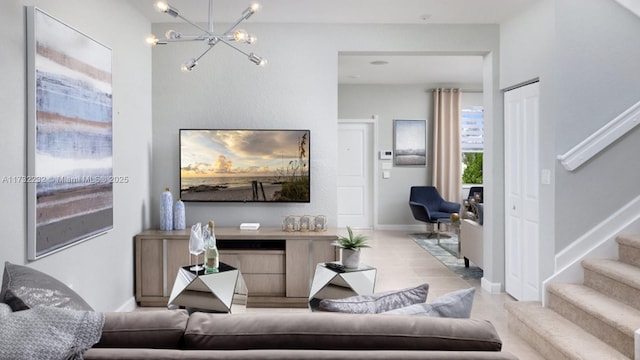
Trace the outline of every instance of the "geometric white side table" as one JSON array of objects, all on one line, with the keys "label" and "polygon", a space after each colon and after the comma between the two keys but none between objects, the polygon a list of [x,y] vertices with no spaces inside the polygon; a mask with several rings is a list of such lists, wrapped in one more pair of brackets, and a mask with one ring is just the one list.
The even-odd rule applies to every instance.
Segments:
[{"label": "geometric white side table", "polygon": [[[318,263],[316,268],[311,287],[309,298],[309,306],[312,311],[317,309],[322,299],[338,299],[358,295],[372,295],[374,292],[377,269],[365,264],[361,263],[359,267],[355,269],[344,269],[344,271],[339,271],[328,267],[323,263]],[[334,262],[338,264],[341,262]]]},{"label": "geometric white side table", "polygon": [[218,312],[230,313],[232,304],[242,305],[246,305],[248,293],[244,280],[239,270],[221,262],[219,264],[219,272],[211,274],[204,274],[204,271],[196,272],[189,270],[190,266],[181,267],[176,277],[168,303],[168,306],[181,306]]}]

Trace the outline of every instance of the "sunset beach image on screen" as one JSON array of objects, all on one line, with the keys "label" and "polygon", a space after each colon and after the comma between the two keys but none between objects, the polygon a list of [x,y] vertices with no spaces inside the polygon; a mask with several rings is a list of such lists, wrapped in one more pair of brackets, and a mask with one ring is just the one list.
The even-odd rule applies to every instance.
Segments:
[{"label": "sunset beach image on screen", "polygon": [[310,130],[259,130],[181,129],[179,134],[180,146],[180,198],[184,201],[227,202],[310,202]]}]

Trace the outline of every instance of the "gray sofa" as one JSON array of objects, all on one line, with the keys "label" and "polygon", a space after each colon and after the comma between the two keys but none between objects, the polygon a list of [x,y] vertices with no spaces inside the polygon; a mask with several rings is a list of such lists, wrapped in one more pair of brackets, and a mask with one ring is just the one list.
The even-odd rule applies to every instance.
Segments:
[{"label": "gray sofa", "polygon": [[282,313],[214,314],[196,312],[189,316],[185,310],[160,310],[123,313],[106,313],[100,341],[84,353],[84,359],[312,359],[518,359],[511,354],[501,351],[502,343],[493,325],[487,321],[468,319],[434,318],[422,316],[328,313]]},{"label": "gray sofa", "polygon": [[[517,357],[501,351],[502,343],[493,325],[487,321],[469,319],[474,288],[456,291],[425,303],[429,284],[360,298],[328,300],[336,307],[351,311],[358,307],[367,309],[374,304],[375,313],[362,314],[327,312],[219,314],[195,312],[190,315],[186,310],[142,310],[131,312],[100,313],[93,310],[78,294],[56,279],[29,267],[6,262],[0,292],[0,359],[25,360],[40,359],[243,359],[512,359]],[[378,314],[389,306],[411,301],[412,305],[394,309],[402,314]],[[416,314],[432,314],[445,317],[434,317]]]}]

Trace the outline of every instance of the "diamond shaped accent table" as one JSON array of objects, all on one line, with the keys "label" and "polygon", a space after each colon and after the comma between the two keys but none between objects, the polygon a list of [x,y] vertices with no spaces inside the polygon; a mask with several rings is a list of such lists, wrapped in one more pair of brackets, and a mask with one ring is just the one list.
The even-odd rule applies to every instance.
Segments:
[{"label": "diamond shaped accent table", "polygon": [[361,263],[357,269],[345,269],[343,273],[329,268],[323,263],[317,264],[311,287],[309,298],[309,305],[312,310],[316,310],[321,299],[336,299],[359,295],[372,295],[374,291],[377,269]]},{"label": "diamond shaped accent table", "polygon": [[168,303],[169,306],[181,306],[217,312],[231,313],[232,304],[246,305],[248,293],[244,280],[239,270],[224,263],[220,263],[219,272],[211,274],[204,274],[204,270],[197,273],[188,269],[192,266],[181,267],[178,271]]}]

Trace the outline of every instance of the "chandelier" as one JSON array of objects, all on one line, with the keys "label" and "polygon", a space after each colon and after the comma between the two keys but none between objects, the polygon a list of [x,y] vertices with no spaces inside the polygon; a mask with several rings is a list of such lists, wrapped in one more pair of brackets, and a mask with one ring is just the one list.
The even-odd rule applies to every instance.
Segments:
[{"label": "chandelier", "polygon": [[236,29],[240,23],[253,15],[261,7],[257,4],[253,4],[243,11],[239,19],[223,33],[219,35],[215,34],[213,28],[213,0],[209,0],[208,29],[202,27],[182,16],[177,9],[173,7],[165,1],[157,1],[154,6],[158,11],[163,12],[173,17],[181,19],[202,32],[198,35],[186,35],[174,30],[168,30],[165,35],[165,39],[160,40],[154,34],[147,37],[146,42],[152,46],[159,45],[165,45],[172,42],[199,41],[206,43],[207,47],[199,56],[189,59],[182,64],[181,69],[186,72],[190,71],[197,65],[199,60],[217,44],[222,43],[247,56],[248,60],[259,66],[266,66],[266,60],[252,52],[247,53],[235,46],[233,43],[241,43],[250,44],[255,43],[256,37],[248,34],[244,29]]}]

